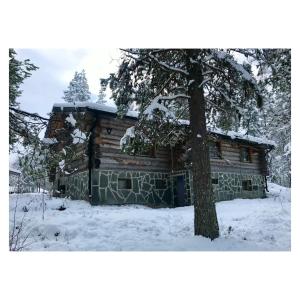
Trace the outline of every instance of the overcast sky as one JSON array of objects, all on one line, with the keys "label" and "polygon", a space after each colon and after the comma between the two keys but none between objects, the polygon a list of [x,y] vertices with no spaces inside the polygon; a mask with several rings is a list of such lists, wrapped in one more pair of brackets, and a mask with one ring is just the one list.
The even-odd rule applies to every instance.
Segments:
[{"label": "overcast sky", "polygon": [[[15,49],[18,55],[18,58],[23,60],[27,58],[31,60],[39,69],[32,72],[32,76],[26,79],[21,87],[23,91],[22,96],[17,100],[21,103],[21,108],[30,112],[35,112],[45,116],[51,111],[54,103],[64,102],[62,98],[64,89],[66,90],[76,71],[80,71],[85,69],[91,94],[92,92],[91,100],[96,101],[100,86],[99,79],[107,77],[111,73],[115,71],[117,67],[120,54],[120,50],[113,48],[101,48],[97,49]],[[108,100],[109,105],[113,104],[112,100]]]}]

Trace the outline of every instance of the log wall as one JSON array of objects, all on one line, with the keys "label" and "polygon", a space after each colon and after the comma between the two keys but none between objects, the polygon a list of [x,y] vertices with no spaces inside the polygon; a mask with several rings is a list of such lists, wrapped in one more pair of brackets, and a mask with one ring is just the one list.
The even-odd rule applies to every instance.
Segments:
[{"label": "log wall", "polygon": [[[88,133],[95,124],[92,137],[92,155],[93,167],[101,170],[125,170],[170,172],[172,170],[182,170],[189,164],[190,156],[181,146],[177,147],[171,151],[170,148],[160,148],[155,151],[155,156],[143,155],[129,155],[121,151],[120,146],[120,139],[124,136],[126,129],[132,126],[136,123],[136,119],[129,118],[119,119],[115,115],[104,113],[98,113],[86,111],[84,117],[81,121],[81,130]],[[267,166],[263,146],[255,145],[248,145],[251,149],[251,162],[240,162],[240,147],[245,146],[245,143],[223,139],[218,136],[221,146],[222,159],[211,159],[211,172],[221,172],[247,174],[267,175]],[[63,136],[66,124],[65,119],[71,112],[55,112],[52,117],[45,136],[50,138],[55,137],[60,141],[59,150],[68,143],[63,140]],[[87,144],[79,144],[78,149],[81,159],[73,163],[71,167],[77,167],[80,172],[88,169]],[[78,116],[82,118],[84,112],[72,112],[76,120]],[[100,161],[100,166],[96,167],[96,160]],[[187,150],[190,147],[184,146]]]},{"label": "log wall", "polygon": [[261,169],[259,155],[264,150],[256,147],[250,146],[251,162],[241,162],[240,157],[240,148],[246,145],[231,141],[226,141],[222,140],[221,143],[221,151],[222,159],[211,159],[211,166],[212,172],[229,172],[251,174],[261,174]]},{"label": "log wall", "polygon": [[155,151],[155,156],[149,155],[129,155],[121,151],[120,145],[120,141],[127,129],[135,124],[136,120],[126,119],[119,119],[115,117],[105,116],[101,116],[98,120],[96,129],[95,130],[95,135],[94,142],[96,155],[95,158],[99,158],[101,162],[100,169],[107,170],[111,169],[128,170],[137,170],[160,171],[170,171],[170,155],[167,148],[160,148]]}]

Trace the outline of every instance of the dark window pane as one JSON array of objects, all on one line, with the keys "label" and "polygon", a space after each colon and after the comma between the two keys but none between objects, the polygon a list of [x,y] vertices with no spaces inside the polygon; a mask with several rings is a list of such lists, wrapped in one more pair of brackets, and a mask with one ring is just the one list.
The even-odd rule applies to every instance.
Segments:
[{"label": "dark window pane", "polygon": [[156,179],[155,182],[156,189],[166,189],[167,185],[166,184],[166,180]]},{"label": "dark window pane", "polygon": [[250,191],[252,191],[252,181],[250,180],[243,180],[242,182],[242,186],[243,190]]},{"label": "dark window pane", "polygon": [[251,160],[250,155],[250,151],[248,147],[242,147],[240,150],[240,157],[242,162],[250,162]]},{"label": "dark window pane", "polygon": [[100,159],[95,159],[94,166],[95,164],[95,169],[99,169],[100,167]]},{"label": "dark window pane", "polygon": [[212,184],[218,184],[218,179],[216,178],[212,178]]},{"label": "dark window pane", "polygon": [[124,178],[123,180],[123,178],[119,178],[118,181],[118,189],[131,189],[131,179]]},{"label": "dark window pane", "polygon": [[220,143],[218,142],[209,142],[209,150],[210,158],[215,159],[221,159],[221,152]]}]

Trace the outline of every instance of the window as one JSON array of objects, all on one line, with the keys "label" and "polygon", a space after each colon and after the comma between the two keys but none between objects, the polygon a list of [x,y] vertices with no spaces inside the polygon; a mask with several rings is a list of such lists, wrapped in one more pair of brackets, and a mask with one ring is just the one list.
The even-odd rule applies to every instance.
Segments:
[{"label": "window", "polygon": [[131,179],[123,178],[119,178],[118,181],[118,189],[131,189],[132,185],[131,183]]},{"label": "window", "polygon": [[241,147],[240,150],[240,158],[241,162],[251,162],[251,158],[250,149],[249,147]]},{"label": "window", "polygon": [[101,163],[100,159],[95,159],[94,164],[95,169],[99,169],[100,167],[100,163]]},{"label": "window", "polygon": [[252,181],[250,180],[243,180],[242,183],[242,189],[246,191],[252,191]]},{"label": "window", "polygon": [[218,183],[218,178],[212,178],[212,183],[213,185],[217,185]]},{"label": "window", "polygon": [[166,181],[167,180],[157,179],[155,181],[155,185],[156,189],[165,189],[167,188]]},{"label": "window", "polygon": [[221,153],[221,147],[220,142],[218,142],[210,141],[209,144],[209,150],[210,158],[213,159],[220,159],[222,158]]}]

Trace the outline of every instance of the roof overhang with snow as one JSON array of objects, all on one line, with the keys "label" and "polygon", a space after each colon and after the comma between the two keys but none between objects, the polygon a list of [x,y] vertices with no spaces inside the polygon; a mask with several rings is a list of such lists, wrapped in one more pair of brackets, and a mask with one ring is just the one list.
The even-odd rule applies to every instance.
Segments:
[{"label": "roof overhang with snow", "polygon": [[[111,114],[116,115],[117,113],[117,107],[109,106],[101,104],[87,102],[85,103],[78,103],[74,104],[70,103],[55,103],[53,106],[52,112],[70,112],[83,111],[87,109],[99,112],[106,114]],[[137,111],[133,111],[129,110],[126,114],[125,116],[131,118],[137,119],[139,114]]]},{"label": "roof overhang with snow", "polygon": [[[225,131],[218,128],[208,130],[210,134],[218,136],[224,139],[231,140],[237,142],[264,147],[265,148],[273,149],[277,146],[275,142],[262,137],[257,137],[242,133],[231,131]],[[87,110],[90,110],[98,112],[102,114],[117,115],[117,107],[108,106],[106,105],[88,102],[83,103],[75,103],[77,104],[69,103],[55,103],[53,106],[52,112],[79,112]],[[125,117],[133,119],[138,119],[139,113],[140,112],[128,110]],[[181,125],[189,126],[189,120],[178,120],[178,123]]]}]

